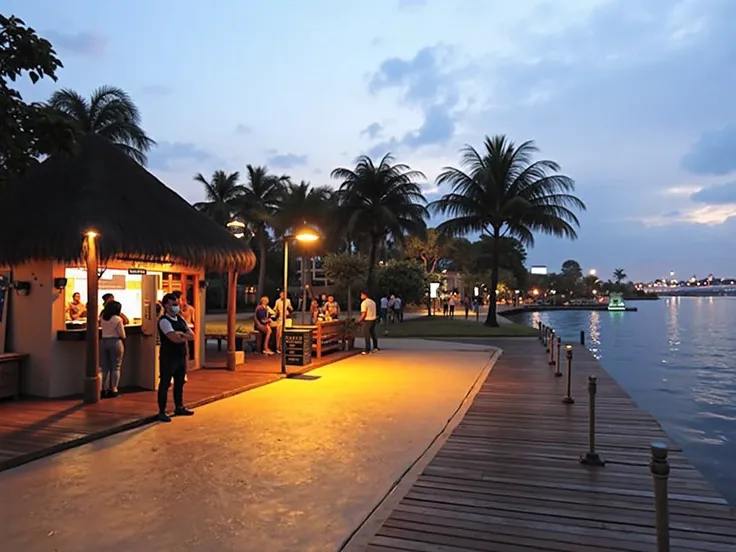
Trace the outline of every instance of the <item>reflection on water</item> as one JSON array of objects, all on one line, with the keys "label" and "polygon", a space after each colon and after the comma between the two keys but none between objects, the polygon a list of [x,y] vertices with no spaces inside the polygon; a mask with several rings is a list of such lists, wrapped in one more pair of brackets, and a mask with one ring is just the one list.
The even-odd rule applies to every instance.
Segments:
[{"label": "reflection on water", "polygon": [[736,505],[736,364],[732,361],[736,356],[736,298],[725,297],[691,298],[674,297],[635,303],[639,312],[575,311],[549,311],[519,315],[513,318],[536,326],[540,322],[553,327],[564,342],[578,342],[581,330],[585,331],[586,345],[606,368],[640,405],[653,413],[671,436],[683,446],[689,457],[732,503]]}]

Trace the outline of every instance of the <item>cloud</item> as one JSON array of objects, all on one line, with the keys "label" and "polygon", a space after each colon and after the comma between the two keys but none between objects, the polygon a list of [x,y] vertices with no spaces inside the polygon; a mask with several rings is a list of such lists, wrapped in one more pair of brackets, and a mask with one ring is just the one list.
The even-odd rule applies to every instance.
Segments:
[{"label": "cloud", "polygon": [[682,166],[691,173],[702,175],[724,175],[736,170],[736,122],[718,130],[705,132],[698,141],[682,159]]},{"label": "cloud", "polygon": [[175,142],[162,141],[148,154],[149,161],[148,166],[152,169],[165,170],[169,171],[185,165],[196,164],[212,164],[218,160],[217,157],[206,151],[191,143]]},{"label": "cloud", "polygon": [[420,49],[413,57],[406,59],[395,57],[385,59],[371,78],[368,87],[371,93],[376,94],[385,90],[400,89],[402,102],[414,109],[418,108],[422,112],[423,121],[419,128],[405,133],[401,138],[393,137],[376,144],[371,148],[371,152],[386,151],[398,148],[416,149],[426,146],[448,144],[455,134],[457,118],[460,112],[457,108],[460,98],[460,92],[466,68],[454,68],[453,49],[440,44]]},{"label": "cloud", "polygon": [[67,33],[54,30],[49,30],[44,33],[46,38],[60,51],[65,51],[74,54],[93,57],[103,54],[109,41],[108,36],[87,31],[75,33]]},{"label": "cloud", "polygon": [[173,93],[173,88],[166,85],[162,85],[153,84],[142,86],[141,90],[143,94],[157,96],[165,96],[169,95]]},{"label": "cloud", "polygon": [[308,162],[308,155],[299,155],[290,153],[286,154],[279,154],[274,151],[267,161],[268,165],[276,168],[285,169],[292,169],[297,167],[306,165]]},{"label": "cloud", "polygon": [[250,134],[252,131],[252,127],[249,126],[244,124],[238,124],[236,128],[236,133],[239,134]]},{"label": "cloud", "polygon": [[371,139],[375,139],[377,137],[382,133],[383,129],[382,125],[376,122],[374,122],[362,130],[360,134],[362,136],[367,136]]},{"label": "cloud", "polygon": [[736,204],[736,182],[717,184],[705,187],[689,196],[691,200],[699,203],[703,203],[711,205],[725,205]]}]

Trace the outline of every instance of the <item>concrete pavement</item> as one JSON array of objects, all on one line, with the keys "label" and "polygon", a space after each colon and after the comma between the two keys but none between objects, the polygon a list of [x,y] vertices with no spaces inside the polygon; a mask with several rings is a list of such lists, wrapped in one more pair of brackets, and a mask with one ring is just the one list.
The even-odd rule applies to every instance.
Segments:
[{"label": "concrete pavement", "polygon": [[0,474],[0,540],[3,550],[22,552],[130,552],[200,551],[309,552],[334,550],[364,520],[406,470],[423,454],[488,368],[491,347],[419,340],[392,340],[380,355],[356,357],[313,371],[299,379],[289,379],[197,409],[194,418],[177,419],[171,424],[158,424],[98,441]]}]

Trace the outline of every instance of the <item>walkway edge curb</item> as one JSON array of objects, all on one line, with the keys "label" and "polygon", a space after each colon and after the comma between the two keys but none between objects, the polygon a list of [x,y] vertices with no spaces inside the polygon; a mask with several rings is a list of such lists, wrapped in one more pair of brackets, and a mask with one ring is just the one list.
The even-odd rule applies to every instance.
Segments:
[{"label": "walkway edge curb", "polygon": [[494,349],[488,361],[478,375],[458,407],[447,421],[445,425],[419,457],[393,483],[388,491],[373,508],[367,516],[349,536],[339,545],[338,552],[356,552],[363,551],[391,513],[408,492],[425,469],[448,439],[464,417],[472,404],[476,396],[487,379],[503,352],[500,347],[488,347]]}]

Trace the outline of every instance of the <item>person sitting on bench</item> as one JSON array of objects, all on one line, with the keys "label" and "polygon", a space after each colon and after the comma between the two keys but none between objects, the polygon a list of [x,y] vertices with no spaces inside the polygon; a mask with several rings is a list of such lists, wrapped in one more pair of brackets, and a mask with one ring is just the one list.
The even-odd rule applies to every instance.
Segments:
[{"label": "person sitting on bench", "polygon": [[254,328],[263,335],[262,344],[263,342],[263,354],[268,355],[272,355],[276,354],[270,349],[271,336],[272,334],[271,319],[273,311],[269,307],[269,299],[267,296],[263,296],[255,310],[254,323]]}]

